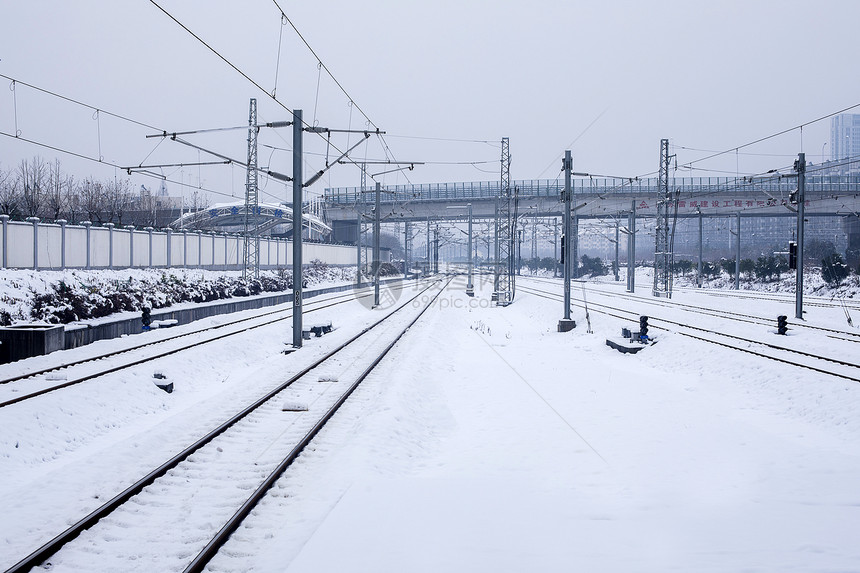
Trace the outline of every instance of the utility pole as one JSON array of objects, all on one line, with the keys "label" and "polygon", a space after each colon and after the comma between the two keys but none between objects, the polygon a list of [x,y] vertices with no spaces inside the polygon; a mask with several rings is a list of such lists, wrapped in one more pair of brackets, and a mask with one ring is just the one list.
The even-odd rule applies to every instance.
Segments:
[{"label": "utility pole", "polygon": [[702,271],[703,273],[703,215],[701,209],[698,209],[699,237],[699,251],[697,273],[697,287],[701,288],[703,284]]},{"label": "utility pole", "polygon": [[571,207],[572,196],[571,185],[571,175],[573,162],[570,150],[566,150],[563,162],[564,175],[565,179],[563,195],[564,208],[563,231],[563,243],[562,250],[564,258],[563,266],[564,280],[564,316],[558,323],[558,332],[568,332],[576,326],[570,315],[571,292],[570,288],[571,274]]},{"label": "utility pole", "polygon": [[380,266],[380,197],[381,183],[377,181],[375,188],[374,228],[373,255],[374,298],[374,308],[380,305],[380,286],[379,282]]},{"label": "utility pole", "polygon": [[434,274],[438,274],[439,270],[439,229],[437,224],[434,230],[434,235],[433,258],[433,270]]},{"label": "utility pole", "polygon": [[736,253],[735,272],[735,290],[739,290],[740,286],[740,269],[741,247],[741,215],[739,210],[736,217],[737,221]]},{"label": "utility pole", "polygon": [[365,200],[366,170],[366,164],[361,164],[361,174],[360,195],[356,202],[357,209],[357,273],[356,278],[357,282],[357,286],[361,287],[362,279],[362,233],[364,210],[363,208]]},{"label": "utility pole", "polygon": [[473,216],[472,203],[468,203],[468,213],[469,217],[468,224],[468,275],[466,292],[467,296],[474,296],[473,279]]},{"label": "utility pole", "polygon": [[302,348],[302,229],[303,173],[302,169],[303,137],[303,127],[302,110],[293,110],[293,179],[292,183],[293,191],[292,211],[293,225],[293,322],[293,348]]},{"label": "utility pole", "polygon": [[615,282],[620,280],[619,273],[619,222],[616,218],[615,225],[615,255],[614,278]]},{"label": "utility pole", "polygon": [[558,263],[557,265],[558,257],[558,222],[557,218],[554,218],[554,244],[553,242],[554,250],[554,261],[555,261],[553,270],[554,272],[553,276],[555,279],[558,275]]},{"label": "utility pole", "polygon": [[411,238],[411,225],[409,221],[405,221],[404,224],[404,280],[408,279],[408,275],[410,268],[410,260]]},{"label": "utility pole", "polygon": [[[574,209],[572,219],[572,226],[571,247],[570,254],[571,252],[572,275],[573,278],[579,278],[579,267],[578,263],[579,259],[578,252],[578,214]],[[573,193],[573,186],[571,189],[571,196]]]},{"label": "utility pole", "polygon": [[636,200],[631,200],[631,210],[628,217],[628,248],[627,279],[627,292],[631,293],[635,292],[635,245],[636,223]]},{"label": "utility pole", "polygon": [[428,214],[427,220],[426,233],[426,274],[429,275],[432,269],[431,264],[431,252],[430,229],[430,219]]},{"label": "utility pole", "polygon": [[796,318],[803,321],[803,270],[804,248],[804,229],[805,193],[805,179],[806,165],[804,153],[799,153],[794,165],[797,176],[798,189],[797,194],[797,242],[796,273]]}]

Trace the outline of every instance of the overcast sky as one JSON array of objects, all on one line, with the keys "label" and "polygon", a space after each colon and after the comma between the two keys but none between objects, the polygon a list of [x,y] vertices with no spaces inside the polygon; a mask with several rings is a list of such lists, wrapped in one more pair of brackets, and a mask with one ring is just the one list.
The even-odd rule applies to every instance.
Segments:
[{"label": "overcast sky", "polygon": [[[258,98],[260,122],[290,119],[288,109],[303,108],[305,121],[334,129],[377,127],[385,132],[390,156],[399,160],[434,163],[379,177],[385,183],[498,180],[500,138],[510,137],[512,179],[557,178],[564,149],[572,148],[576,170],[627,177],[657,171],[660,138],[669,138],[680,164],[738,146],[860,103],[856,26],[860,19],[860,3],[855,0],[663,1],[442,0],[320,1],[277,0],[279,5],[347,92],[349,97],[325,73],[271,0],[226,1],[160,0],[156,2],[266,90],[262,92],[150,2],[5,0],[2,4],[3,33],[0,37],[0,74],[167,131],[247,125],[249,97]],[[152,130],[30,89],[0,78],[0,130],[123,167],[198,161],[198,153],[177,143],[144,138]],[[741,174],[789,166],[800,150],[817,163],[829,139],[829,120],[695,166]],[[219,192],[212,201],[243,196],[245,173],[240,167],[163,168],[172,196],[199,186]],[[127,176],[124,172],[27,143],[0,135],[0,169],[9,169],[26,157],[59,158],[63,167],[78,178]],[[291,130],[261,130],[259,164],[291,174]],[[186,136],[188,140],[242,161],[247,157],[246,131]],[[326,186],[357,186],[361,176],[354,166],[337,166],[311,190],[320,194]],[[306,133],[306,178],[325,164],[326,141]],[[383,140],[375,136],[353,153],[356,159],[386,159]],[[262,178],[263,200],[283,200],[288,195],[284,184]],[[347,147],[347,135],[333,137],[329,158]],[[159,181],[136,174],[129,177],[134,185],[157,186]],[[704,170],[677,174],[708,176]]]}]

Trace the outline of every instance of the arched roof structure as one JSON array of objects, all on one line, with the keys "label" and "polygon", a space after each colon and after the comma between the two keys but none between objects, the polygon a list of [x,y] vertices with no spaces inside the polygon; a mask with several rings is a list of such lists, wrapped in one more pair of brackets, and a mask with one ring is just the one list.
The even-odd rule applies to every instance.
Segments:
[{"label": "arched roof structure", "polygon": [[[185,214],[169,225],[174,228],[186,228],[211,230],[227,228],[244,228],[246,210],[244,202],[234,203],[220,203],[199,211]],[[286,206],[267,203],[259,203],[255,217],[259,233],[264,233],[279,225],[288,225],[292,228],[293,218],[293,209]],[[303,222],[310,225],[311,230],[326,235],[332,231],[331,227],[327,225],[317,216],[303,213]]]}]

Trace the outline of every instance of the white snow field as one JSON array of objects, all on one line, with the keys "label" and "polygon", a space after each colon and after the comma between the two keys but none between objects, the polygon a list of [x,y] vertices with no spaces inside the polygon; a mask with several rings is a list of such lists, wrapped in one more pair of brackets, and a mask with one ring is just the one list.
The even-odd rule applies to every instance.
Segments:
[{"label": "white snow field", "polygon": [[[291,467],[208,567],[210,571],[311,572],[502,572],[637,571],[790,572],[860,571],[860,384],[688,338],[676,332],[652,331],[658,342],[633,355],[613,351],[604,342],[633,324],[589,309],[593,333],[588,333],[584,311],[575,307],[576,330],[556,333],[563,305],[520,289],[512,306],[497,309],[489,302],[492,285],[478,279],[475,299],[464,296],[464,277],[457,278]],[[314,320],[331,319],[338,329],[288,357],[279,352],[291,338],[289,322],[85,383],[0,409],[0,564],[5,569],[247,403],[384,313],[353,302],[319,312]],[[51,571],[180,571],[223,523],[190,519],[153,527],[140,518],[174,510],[179,498],[157,483],[122,515],[92,528],[84,542],[63,549],[51,559]],[[588,301],[700,325],[749,338],[860,362],[860,346],[797,327],[784,337],[775,334],[777,314],[793,316],[794,303],[715,296],[692,290],[677,291],[672,301],[773,319],[772,327],[736,322],[695,312],[653,307],[646,278],[633,301],[621,298],[624,283],[590,283],[611,296],[588,292]],[[855,333],[841,308],[809,306],[805,322]],[[272,447],[302,412],[285,412],[266,422]],[[151,382],[154,368],[176,380],[176,392],[166,395]],[[561,293],[561,285],[522,279],[517,285]],[[332,391],[350,382],[338,372],[329,372]],[[195,466],[209,480],[223,479],[205,464]],[[104,348],[127,344],[141,335],[97,344]],[[0,378],[22,365],[0,366]],[[198,542],[177,546],[177,537]],[[31,364],[57,359],[43,356]]]}]

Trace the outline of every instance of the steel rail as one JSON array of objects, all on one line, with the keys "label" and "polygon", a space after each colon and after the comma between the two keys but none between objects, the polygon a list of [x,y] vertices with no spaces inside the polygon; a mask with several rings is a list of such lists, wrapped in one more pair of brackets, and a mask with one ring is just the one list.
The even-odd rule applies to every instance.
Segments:
[{"label": "steel rail", "polygon": [[[630,293],[609,293],[605,291],[587,287],[587,291],[609,296],[615,296],[627,299],[640,301],[648,304],[670,308],[683,308],[693,310],[702,314],[704,310],[693,305],[673,301],[669,302],[657,299],[650,299],[634,296]],[[733,320],[755,324],[767,325],[773,323],[766,318],[716,309],[708,309],[705,313],[717,317],[724,317]],[[792,326],[842,335],[856,337],[857,340],[835,337],[839,339],[851,342],[860,342],[860,334],[836,329],[801,323],[796,323]],[[548,281],[537,278],[530,278],[529,280],[551,284],[557,284],[553,281]],[[729,294],[704,293],[713,296],[735,297]],[[818,305],[827,308],[842,308],[836,305]],[[771,299],[777,302],[786,302],[776,299]]]},{"label": "steel rail", "polygon": [[453,279],[449,279],[447,284],[429,301],[421,311],[374,360],[350,386],[347,390],[300,441],[252,494],[248,499],[185,569],[182,573],[201,573],[206,566],[254,508],[286,470],[317,435],[358,387],[389,352],[433,304]]},{"label": "steel rail", "polygon": [[[290,313],[284,316],[242,329],[185,345],[181,347],[147,356],[113,367],[105,369],[58,384],[25,394],[0,402],[0,408],[18,403],[61,389],[144,363],[229,337],[286,320],[292,317],[292,311],[283,309],[259,314],[248,318],[239,319],[232,322],[205,328],[159,340],[89,358],[13,379],[7,380],[6,382],[18,380],[83,364],[119,355],[150,346],[176,340],[185,337],[206,332],[281,313]],[[328,302],[337,299],[341,300],[306,310],[305,312],[313,312],[348,302],[353,296],[353,292],[310,303]],[[373,292],[356,297],[363,298],[371,297]]]},{"label": "steel rail", "polygon": [[[692,329],[749,343],[761,345],[772,349],[800,355],[811,358],[830,362],[847,367],[860,368],[860,365],[846,362],[835,359],[813,354],[763,342],[718,332],[703,328],[684,324],[648,315],[650,319],[675,325],[684,328]],[[678,332],[677,334],[720,345],[784,363],[857,382],[860,382],[860,378],[824,370],[816,367],[791,361],[763,353],[759,353],[751,350],[745,349],[682,332]],[[562,300],[560,295],[526,287],[521,287],[532,294],[552,300]],[[596,312],[624,320],[636,320],[637,312],[615,309],[628,314],[633,315],[633,319],[627,316],[622,316],[601,310],[595,310]],[[658,326],[651,324],[650,328],[672,332],[667,328]],[[598,306],[606,308],[606,305],[596,304],[592,302],[591,307]],[[573,303],[580,308],[584,306]]]},{"label": "steel rail", "polygon": [[[73,362],[29,372],[0,380],[1,385],[48,373],[89,362],[111,357],[143,348],[212,330],[223,328],[274,314],[290,311],[281,309],[282,310],[271,310],[222,324],[216,325],[155,340],[90,357]],[[334,297],[312,302],[325,302],[339,298],[354,296],[354,292],[341,294],[336,292]],[[357,298],[366,298],[371,294],[362,294]]]},{"label": "steel rail", "polygon": [[56,553],[61,547],[101,520],[186,459],[202,447],[209,443],[295,382],[387,320],[431,288],[439,281],[435,281],[430,285],[418,293],[398,308],[364,329],[282,383],[206,434],[112,498],[43,545],[36,549],[9,569],[5,573],[21,573],[39,565]]}]

